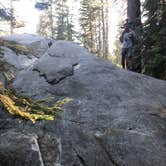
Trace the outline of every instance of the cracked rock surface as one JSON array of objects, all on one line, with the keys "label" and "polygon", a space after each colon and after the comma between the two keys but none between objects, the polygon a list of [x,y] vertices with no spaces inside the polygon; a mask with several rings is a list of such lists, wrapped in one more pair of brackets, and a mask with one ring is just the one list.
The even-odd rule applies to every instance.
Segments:
[{"label": "cracked rock surface", "polygon": [[[123,70],[106,61],[99,59],[80,46],[71,42],[59,41],[54,41],[52,45],[44,54],[39,56],[40,58],[28,67],[18,72],[13,84],[16,90],[24,95],[32,96],[37,99],[44,98],[51,95],[56,97],[56,99],[67,97],[73,98],[73,101],[65,105],[65,110],[62,115],[54,121],[38,122],[34,125],[30,122],[18,123],[18,121],[3,111],[0,112],[0,132],[7,133],[15,128],[16,132],[25,132],[29,134],[34,134],[39,137],[38,142],[42,160],[44,165],[57,166],[157,166],[165,166],[166,158],[166,82],[143,75]],[[0,153],[2,148],[1,139],[0,137]],[[31,166],[42,165],[37,163]],[[12,154],[14,158],[16,158],[15,154]],[[6,143],[3,147],[9,145]],[[39,161],[35,158],[35,162]],[[47,150],[50,155],[47,155]],[[27,163],[22,165],[29,165]]]}]

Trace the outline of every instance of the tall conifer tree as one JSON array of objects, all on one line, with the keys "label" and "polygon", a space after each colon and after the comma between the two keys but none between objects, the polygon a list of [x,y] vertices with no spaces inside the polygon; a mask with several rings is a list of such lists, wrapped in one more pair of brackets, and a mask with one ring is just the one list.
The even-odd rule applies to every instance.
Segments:
[{"label": "tall conifer tree", "polygon": [[92,53],[96,53],[99,57],[103,57],[103,58],[107,59],[109,53],[108,49],[109,45],[108,38],[108,14],[109,10],[108,1],[106,0],[82,0],[81,3],[80,16],[81,14],[80,22],[82,30],[82,39],[84,46],[88,48]]}]

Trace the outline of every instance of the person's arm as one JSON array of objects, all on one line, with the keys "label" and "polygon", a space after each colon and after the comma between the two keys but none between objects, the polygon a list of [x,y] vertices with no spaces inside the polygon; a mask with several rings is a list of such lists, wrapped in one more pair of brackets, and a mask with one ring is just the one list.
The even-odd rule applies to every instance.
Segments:
[{"label": "person's arm", "polygon": [[124,32],[123,30],[122,34],[119,39],[122,44],[123,42],[123,40]]},{"label": "person's arm", "polygon": [[122,34],[119,39],[121,43],[123,43],[123,39]]}]

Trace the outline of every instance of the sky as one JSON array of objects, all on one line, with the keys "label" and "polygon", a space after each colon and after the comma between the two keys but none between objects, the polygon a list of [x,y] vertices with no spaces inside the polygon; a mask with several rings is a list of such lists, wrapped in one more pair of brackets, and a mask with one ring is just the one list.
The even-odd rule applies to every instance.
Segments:
[{"label": "sky", "polygon": [[16,12],[17,17],[18,15],[19,20],[24,20],[26,24],[26,26],[18,29],[17,31],[16,29],[16,33],[29,33],[36,34],[37,28],[38,23],[39,25],[39,20],[40,12],[34,8],[36,0],[21,0],[17,2],[15,2]]}]

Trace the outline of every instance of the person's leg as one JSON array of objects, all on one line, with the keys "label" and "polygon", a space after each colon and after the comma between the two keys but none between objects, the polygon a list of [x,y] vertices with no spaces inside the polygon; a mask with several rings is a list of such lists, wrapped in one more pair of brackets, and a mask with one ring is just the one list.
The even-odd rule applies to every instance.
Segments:
[{"label": "person's leg", "polygon": [[122,56],[121,60],[122,68],[125,69],[125,50],[126,49],[122,48],[122,54],[121,52]]},{"label": "person's leg", "polygon": [[132,48],[128,48],[127,50],[126,57],[126,69],[129,70],[133,67],[130,65],[132,65],[131,62],[132,52]]},{"label": "person's leg", "polygon": [[125,60],[126,63],[126,68],[128,71],[129,67],[129,58],[126,54],[126,59],[125,57],[126,61]]},{"label": "person's leg", "polygon": [[128,53],[127,54],[129,55],[127,55],[129,58],[133,56],[132,53],[133,55],[133,48],[131,47],[129,48],[128,49]]},{"label": "person's leg", "polygon": [[125,69],[125,65],[126,53],[126,48],[122,48],[122,60],[121,65],[122,63],[122,68]]}]

